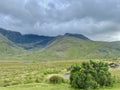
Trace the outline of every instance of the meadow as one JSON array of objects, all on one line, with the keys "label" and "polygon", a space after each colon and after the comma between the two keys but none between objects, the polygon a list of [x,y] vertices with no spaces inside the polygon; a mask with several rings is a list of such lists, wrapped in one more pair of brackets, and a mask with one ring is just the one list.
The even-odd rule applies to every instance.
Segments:
[{"label": "meadow", "polygon": [[[6,62],[1,61],[0,64],[0,90],[76,90],[78,89],[73,89],[69,84],[69,78],[65,78],[65,83],[57,84],[50,84],[48,79],[50,75],[54,75],[55,74],[60,75],[64,77],[65,74],[68,73],[67,70],[71,65],[80,63],[84,61],[90,61],[88,60],[68,60],[64,61],[43,61],[39,62],[31,61],[25,61],[13,62],[4,61]],[[120,70],[119,68],[113,69],[115,68],[110,68],[110,71],[115,78],[116,80],[115,84],[112,86],[114,87],[100,88],[100,90],[119,90],[120,88]],[[110,62],[112,61],[104,60],[106,62]],[[100,60],[95,60],[98,61]],[[113,61],[116,62],[118,61]]]}]

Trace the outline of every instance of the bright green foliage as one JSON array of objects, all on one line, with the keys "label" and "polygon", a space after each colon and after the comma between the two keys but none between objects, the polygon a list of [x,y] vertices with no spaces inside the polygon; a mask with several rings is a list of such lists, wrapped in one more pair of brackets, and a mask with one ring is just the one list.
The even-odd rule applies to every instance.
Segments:
[{"label": "bright green foliage", "polygon": [[95,62],[92,61],[88,62],[84,62],[80,65],[82,66],[75,65],[71,67],[70,82],[71,86],[76,88],[85,89],[94,89],[99,87],[100,86],[109,86],[113,84],[113,79],[111,75],[108,70],[108,65],[106,63],[100,62]]},{"label": "bright green foliage", "polygon": [[49,82],[53,84],[63,83],[64,81],[63,77],[61,77],[57,75],[52,75],[54,76],[50,77]]}]

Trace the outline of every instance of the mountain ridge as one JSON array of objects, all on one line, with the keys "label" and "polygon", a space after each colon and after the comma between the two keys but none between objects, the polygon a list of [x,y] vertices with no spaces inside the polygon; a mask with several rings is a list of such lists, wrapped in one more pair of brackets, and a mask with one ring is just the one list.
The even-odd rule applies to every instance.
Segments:
[{"label": "mountain ridge", "polygon": [[[26,49],[30,49],[35,46],[40,45],[44,47],[48,42],[54,38],[55,37],[41,36],[33,34],[28,34],[22,35],[21,33],[13,31],[11,31],[0,28],[0,32],[3,36],[7,37],[7,38],[21,47],[25,48]],[[32,45],[30,48],[29,45],[29,44],[33,44]],[[28,46],[28,47],[25,47],[25,45]]]},{"label": "mountain ridge", "polygon": [[15,43],[19,46],[24,48],[25,49],[31,49],[35,47],[41,47],[42,48],[46,46],[57,38],[61,36],[62,37],[66,36],[79,38],[85,40],[90,40],[90,39],[81,34],[75,34],[67,33],[63,35],[53,36],[54,37],[48,36],[43,36],[42,34],[42,36],[34,34],[28,34],[22,35],[20,32],[12,31],[0,28],[0,33],[4,36],[8,38],[10,40]]},{"label": "mountain ridge", "polygon": [[[18,32],[13,32],[13,34],[10,33],[12,33],[11,31],[7,31],[6,34],[1,35],[0,39],[1,38],[5,38],[7,39],[2,39],[6,42],[11,42],[11,45],[13,45],[13,48],[15,47],[14,46],[17,47],[15,50],[17,51],[11,50],[9,51],[13,51],[9,53],[15,52],[14,53],[18,52],[19,49],[18,48],[24,48],[25,52],[25,56],[24,54],[20,56],[25,60],[29,60],[33,59],[38,60],[64,60],[73,59],[88,58],[92,59],[93,58],[120,58],[120,43],[119,41],[115,42],[109,42],[95,41],[91,40],[85,36],[81,34],[73,34],[67,33],[63,35],[60,35],[53,37],[50,38],[46,36],[33,35],[33,34],[22,35]],[[14,38],[18,35],[18,37],[17,39],[20,38],[19,36],[26,37],[28,38],[23,42],[25,42],[26,43],[21,42],[21,43],[12,42],[13,41],[9,39]],[[5,51],[7,47],[9,50],[9,44],[1,42],[1,44],[8,45],[2,50]],[[9,38],[9,33],[11,38]],[[29,40],[29,41],[26,41],[27,40]],[[22,39],[24,39],[23,37]],[[3,30],[4,32],[4,29]],[[31,43],[28,43],[29,42]]]}]

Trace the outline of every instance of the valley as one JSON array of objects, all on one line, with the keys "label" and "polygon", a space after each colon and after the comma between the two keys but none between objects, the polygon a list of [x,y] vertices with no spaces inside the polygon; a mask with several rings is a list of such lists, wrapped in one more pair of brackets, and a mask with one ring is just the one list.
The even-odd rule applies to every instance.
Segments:
[{"label": "valley", "polygon": [[[70,72],[68,70],[71,66],[72,65],[76,64],[80,64],[83,62],[88,62],[91,60],[96,61],[100,61],[110,63],[119,63],[120,55],[120,43],[119,41],[115,42],[94,41],[85,36],[81,34],[74,34],[66,33],[66,34],[53,37],[46,36],[32,35],[33,34],[25,35],[20,34],[22,33],[2,29],[2,31],[0,28],[0,90],[54,90],[58,89],[59,90],[63,90],[64,87],[65,89],[66,90],[78,90],[73,88],[72,88],[69,83],[69,76]],[[111,68],[111,66],[109,71],[110,71],[115,78],[116,80],[115,84],[111,87],[101,87],[98,89],[103,90],[119,90],[120,86],[119,88],[120,83],[119,81],[120,79],[119,74],[120,76],[120,71],[119,67],[117,68]],[[58,75],[64,78],[64,83],[58,84],[51,84],[49,81],[49,77],[53,75]]]},{"label": "valley", "polygon": [[120,0],[59,0],[0,0],[0,90],[120,90]]}]

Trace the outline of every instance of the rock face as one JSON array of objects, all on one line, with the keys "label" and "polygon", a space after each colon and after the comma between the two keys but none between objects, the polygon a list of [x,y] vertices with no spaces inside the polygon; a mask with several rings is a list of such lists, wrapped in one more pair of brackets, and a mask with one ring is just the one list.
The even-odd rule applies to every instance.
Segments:
[{"label": "rock face", "polygon": [[75,34],[67,33],[63,36],[69,36],[79,38],[85,40],[91,40],[85,36],[81,34]]},{"label": "rock face", "polygon": [[109,66],[112,68],[116,68],[120,67],[120,64],[118,63],[111,62],[113,63],[109,63]]}]

